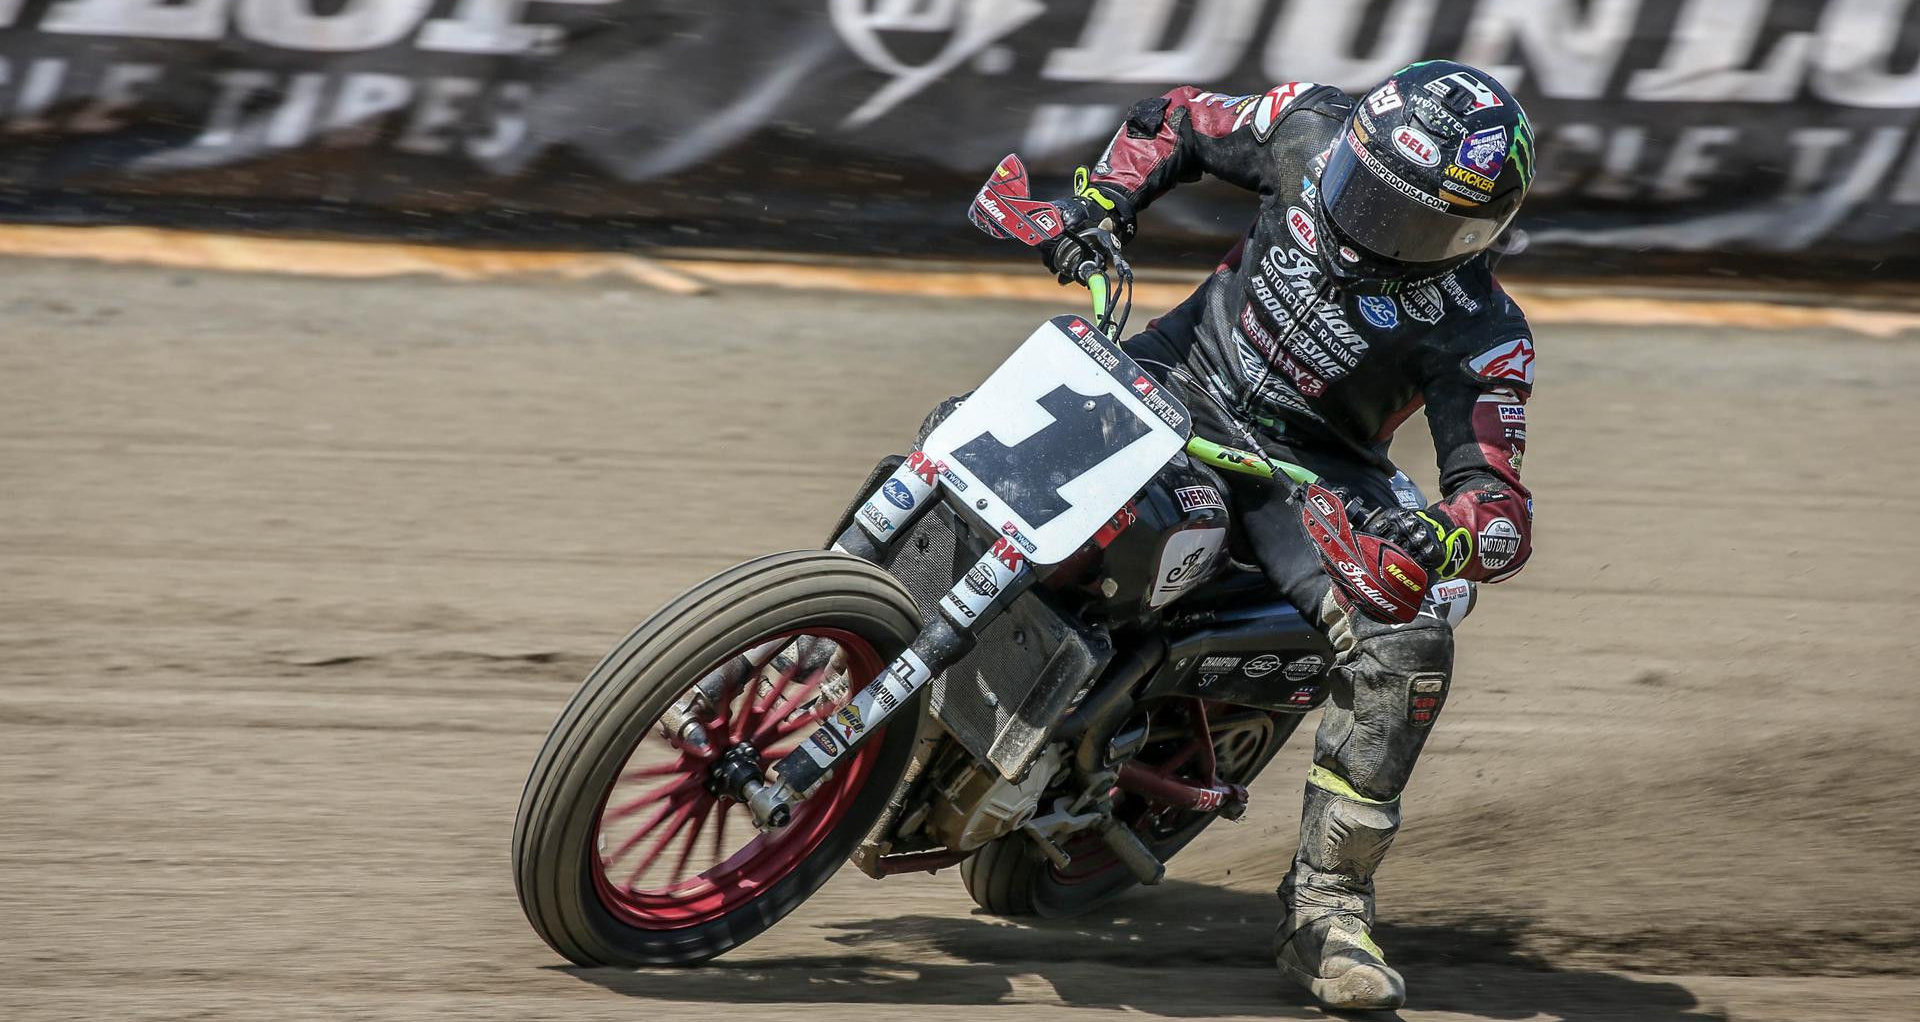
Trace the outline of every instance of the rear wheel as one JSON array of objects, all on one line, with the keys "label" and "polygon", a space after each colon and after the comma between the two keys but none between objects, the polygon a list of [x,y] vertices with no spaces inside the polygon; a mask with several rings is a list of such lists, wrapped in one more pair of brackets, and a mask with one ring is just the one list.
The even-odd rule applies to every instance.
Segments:
[{"label": "rear wheel", "polygon": [[834,873],[881,811],[906,765],[912,742],[912,707],[895,726],[879,730],[798,806],[788,827],[762,834],[755,829],[745,807],[717,793],[712,768],[722,754],[751,752],[764,767],[775,763],[884,668],[920,631],[916,604],[894,578],[864,560],[825,551],[801,551],[748,561],[695,587],[644,622],[592,672],[557,721],[530,774],[516,821],[513,843],[516,884],[523,909],[536,931],[560,954],[580,965],[680,964],[709,959],[759,934],[805,900]]},{"label": "rear wheel", "polygon": [[[1138,884],[1135,877],[1094,833],[1078,833],[1063,845],[1071,860],[1063,869],[1044,857],[1025,834],[1014,833],[988,843],[961,864],[962,881],[977,904],[993,915],[1067,917],[1089,912]],[[1217,715],[1228,708],[1216,705],[1208,722],[1219,781],[1247,785],[1268,764],[1300,719],[1247,710],[1229,716]],[[1129,793],[1116,800],[1115,816],[1130,826],[1163,863],[1193,840],[1218,816],[1161,805]],[[1156,738],[1134,759],[1138,763],[1189,781],[1203,781],[1187,719],[1179,718],[1169,727],[1156,724]]]}]

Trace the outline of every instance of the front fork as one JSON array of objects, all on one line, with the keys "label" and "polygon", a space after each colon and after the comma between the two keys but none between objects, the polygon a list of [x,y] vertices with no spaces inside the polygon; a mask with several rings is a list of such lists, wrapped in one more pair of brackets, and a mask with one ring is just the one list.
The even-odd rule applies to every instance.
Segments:
[{"label": "front fork", "polygon": [[[761,830],[782,828],[791,819],[793,804],[811,794],[835,767],[854,752],[926,684],[969,652],[975,643],[975,630],[998,614],[1012,598],[1034,582],[1034,572],[1014,537],[1001,536],[939,600],[939,611],[905,650],[856,693],[848,704],[821,723],[797,748],[771,767],[778,781],[769,785],[753,771],[738,771],[722,780],[730,795],[747,805]],[[916,450],[855,510],[854,523],[836,541],[833,548],[877,563],[884,549],[936,502],[943,464]]]}]

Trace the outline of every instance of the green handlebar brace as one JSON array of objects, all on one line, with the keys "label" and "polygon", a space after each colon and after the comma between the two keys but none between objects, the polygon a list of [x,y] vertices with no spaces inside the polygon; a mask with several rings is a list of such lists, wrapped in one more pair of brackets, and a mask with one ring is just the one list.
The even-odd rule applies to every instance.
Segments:
[{"label": "green handlebar brace", "polygon": [[1185,449],[1189,455],[1211,466],[1229,471],[1271,479],[1281,474],[1298,484],[1304,485],[1319,481],[1317,474],[1300,465],[1224,446],[1195,435],[1188,440]]}]

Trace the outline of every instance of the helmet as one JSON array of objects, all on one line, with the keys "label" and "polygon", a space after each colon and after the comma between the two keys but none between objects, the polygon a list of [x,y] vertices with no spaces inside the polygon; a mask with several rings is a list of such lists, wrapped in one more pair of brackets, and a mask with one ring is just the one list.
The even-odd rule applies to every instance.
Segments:
[{"label": "helmet", "polygon": [[1335,243],[1317,247],[1322,267],[1340,288],[1359,293],[1388,293],[1442,275],[1489,248],[1513,219],[1533,178],[1532,129],[1522,108],[1504,86],[1481,70],[1451,61],[1425,61],[1404,68],[1356,102],[1326,156],[1314,205],[1321,235]]}]

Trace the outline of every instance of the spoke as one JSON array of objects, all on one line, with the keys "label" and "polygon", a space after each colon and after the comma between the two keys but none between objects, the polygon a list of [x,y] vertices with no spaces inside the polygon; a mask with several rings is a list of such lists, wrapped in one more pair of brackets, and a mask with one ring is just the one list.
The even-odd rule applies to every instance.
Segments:
[{"label": "spoke", "polygon": [[690,829],[686,834],[684,846],[676,861],[669,880],[669,884],[677,882],[684,877],[687,864],[698,846],[701,833],[714,804],[710,801],[701,801],[690,822]]},{"label": "spoke", "polygon": [[834,708],[829,705],[818,707],[801,716],[785,722],[777,720],[768,725],[755,735],[751,743],[756,747],[790,737],[801,731],[810,729],[832,715]]},{"label": "spoke", "polygon": [[640,879],[681,831],[697,805],[697,802],[688,802],[675,811],[659,841],[643,856],[628,877],[625,886],[628,890],[633,890]]},{"label": "spoke", "polygon": [[671,797],[646,820],[637,827],[631,836],[626,839],[612,854],[604,857],[603,861],[610,865],[639,844],[670,814],[686,799],[682,797]]},{"label": "spoke", "polygon": [[715,825],[713,836],[713,855],[716,865],[724,860],[723,856],[725,850],[724,841],[729,815],[736,803],[730,800],[721,803],[714,817]]},{"label": "spoke", "polygon": [[[749,733],[756,729],[762,715],[775,702],[805,663],[804,651],[796,647],[791,664],[780,672],[763,697],[754,691],[757,686],[747,686],[744,694],[740,713],[732,720],[729,735],[729,744],[738,744]],[[757,672],[749,678],[756,680],[761,672]]]},{"label": "spoke", "polygon": [[629,770],[621,775],[621,780],[632,780],[681,774],[692,768],[682,757],[669,762]]},{"label": "spoke", "polygon": [[669,799],[676,795],[699,786],[702,778],[695,774],[678,778],[651,790],[608,811],[603,815],[603,819],[619,819],[632,814],[647,805],[663,799]]},{"label": "spoke", "polygon": [[[771,640],[759,647],[755,647],[738,655],[737,659],[745,661],[747,665],[738,679],[729,684],[717,699],[713,717],[703,723],[710,735],[727,734],[733,718],[733,700],[737,689],[758,678],[760,672],[790,643],[779,640]],[[761,653],[758,657],[752,656],[757,650]],[[723,672],[730,663],[722,668]]]}]

